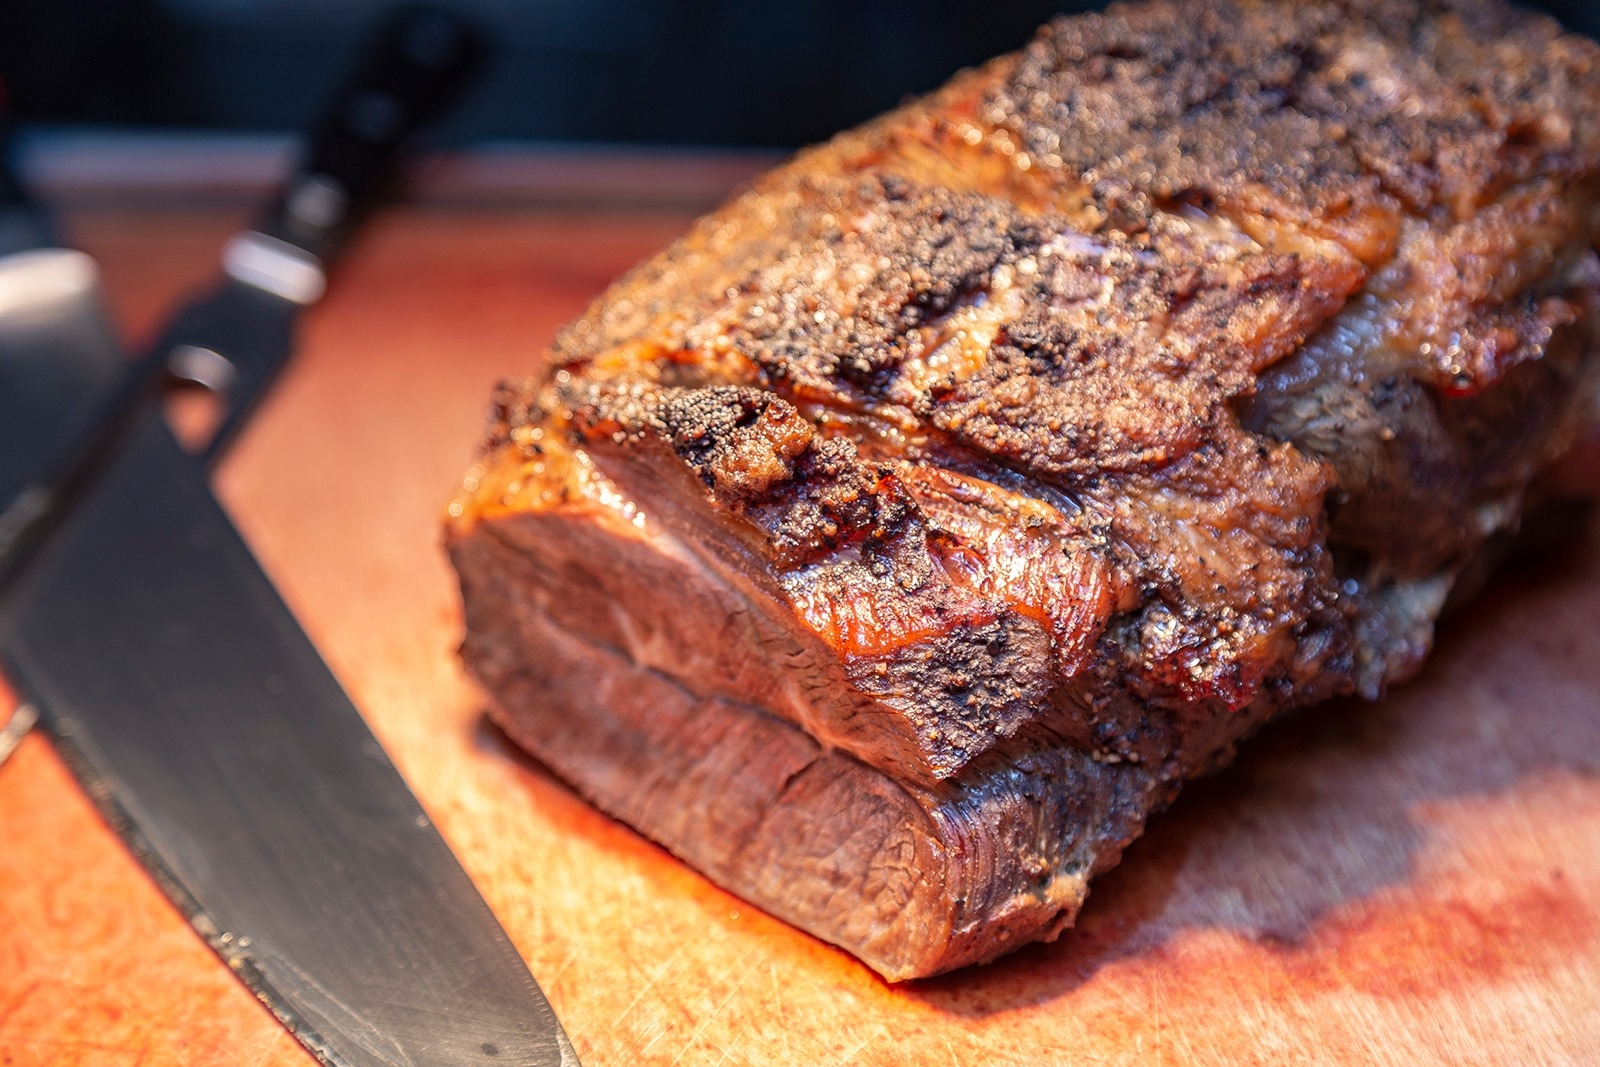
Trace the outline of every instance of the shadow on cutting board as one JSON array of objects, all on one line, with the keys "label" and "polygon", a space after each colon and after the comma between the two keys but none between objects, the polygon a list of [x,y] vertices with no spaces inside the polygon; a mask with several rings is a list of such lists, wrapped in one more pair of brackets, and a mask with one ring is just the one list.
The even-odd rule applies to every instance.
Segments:
[{"label": "shadow on cutting board", "polygon": [[[1423,973],[1460,967],[1479,979],[1543,927],[1551,944],[1580,950],[1586,935],[1572,924],[1594,922],[1559,895],[1536,889],[1520,902],[1527,915],[1504,914],[1517,900],[1486,903],[1476,929],[1462,912],[1450,915],[1448,936],[1409,891],[1431,832],[1416,814],[1429,807],[1511,793],[1528,780],[1555,774],[1600,778],[1600,717],[1594,707],[1600,670],[1600,518],[1568,515],[1586,525],[1584,534],[1560,544],[1534,542],[1494,577],[1476,601],[1442,627],[1433,657],[1422,675],[1376,704],[1337,700],[1276,723],[1242,746],[1239,761],[1215,777],[1193,783],[1128,851],[1122,864],[1096,881],[1077,924],[1052,945],[1033,945],[995,964],[909,984],[909,994],[945,1012],[981,1016],[1064,997],[1110,966],[1171,953],[1182,938],[1210,931],[1255,943],[1284,958],[1289,972],[1331,968],[1343,935],[1360,937],[1376,905],[1417,909],[1406,940],[1436,955],[1421,960]],[[1376,965],[1397,975],[1407,963],[1390,950],[1376,955]],[[1527,872],[1529,882],[1562,881],[1557,870]],[[1328,977],[1359,982],[1361,976],[1341,972]]]}]

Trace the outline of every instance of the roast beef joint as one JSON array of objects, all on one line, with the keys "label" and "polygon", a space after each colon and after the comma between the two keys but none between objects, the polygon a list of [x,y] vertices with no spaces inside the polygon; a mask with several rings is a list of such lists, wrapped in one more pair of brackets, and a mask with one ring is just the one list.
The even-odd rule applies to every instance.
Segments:
[{"label": "roast beef joint", "polygon": [[1090,885],[1189,778],[1226,764],[1240,740],[1281,710],[1353,692],[1371,698],[1417,671],[1451,588],[1517,527],[1538,472],[1571,444],[1595,408],[1600,48],[1494,0],[1186,3],[1150,0],[1049,23],[1028,46],[775,169],[614,285],[556,339],[544,376],[500,385],[487,438],[446,523],[467,617],[463,655],[506,733],[593,801],[733,892],[901,981],[991,959],[1069,927]]}]

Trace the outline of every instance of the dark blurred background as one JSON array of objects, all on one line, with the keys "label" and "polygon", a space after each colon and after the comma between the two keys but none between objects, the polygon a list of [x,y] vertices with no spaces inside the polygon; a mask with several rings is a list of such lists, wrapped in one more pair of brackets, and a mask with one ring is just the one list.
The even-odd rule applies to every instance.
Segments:
[{"label": "dark blurred background", "polygon": [[[638,0],[444,0],[483,28],[495,44],[495,62],[438,139],[456,145],[504,140],[783,147],[814,141],[940,83],[957,69],[1019,45],[1050,14],[1101,5],[1058,0]],[[364,31],[387,5],[383,0],[0,0],[0,70],[13,116],[21,122],[264,131],[298,129],[335,82]],[[1542,6],[1576,29],[1600,36],[1600,5],[1590,0],[1552,0]]]},{"label": "dark blurred background", "polygon": [[[953,70],[1015,47],[1061,5],[1060,0],[1001,0],[980,4],[952,0],[687,0],[443,0],[483,29],[494,45],[494,60],[443,134],[446,141],[535,140],[786,146],[816,140],[944,80]],[[299,127],[337,80],[366,28],[389,6],[384,0],[0,0],[0,68],[17,120],[271,130]]]}]

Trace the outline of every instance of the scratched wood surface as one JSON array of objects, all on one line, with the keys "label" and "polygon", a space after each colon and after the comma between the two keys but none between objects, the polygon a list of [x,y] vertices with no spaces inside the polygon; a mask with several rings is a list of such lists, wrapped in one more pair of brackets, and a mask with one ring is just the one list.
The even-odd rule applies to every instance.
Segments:
[{"label": "scratched wood surface", "polygon": [[[529,961],[587,1064],[1581,1064],[1600,1060],[1600,528],[1574,521],[1570,545],[1512,569],[1446,631],[1427,675],[1377,706],[1336,703],[1267,730],[1230,772],[1192,787],[1096,889],[1076,931],[993,966],[892,988],[850,959],[726,895],[632,832],[596,813],[483,725],[480,699],[455,666],[459,606],[438,546],[437,515],[473,448],[491,381],[533,369],[550,334],[616,274],[683,228],[686,215],[410,209],[378,219],[306,326],[302,354],[218,478],[221,497]],[[0,771],[0,1065],[310,1064],[310,1060],[202,945],[101,823],[42,735],[33,735]],[[102,260],[115,313],[132,338],[149,333],[162,305],[203,277],[234,217],[221,210],[124,213],[101,208],[72,216],[81,243]]]}]

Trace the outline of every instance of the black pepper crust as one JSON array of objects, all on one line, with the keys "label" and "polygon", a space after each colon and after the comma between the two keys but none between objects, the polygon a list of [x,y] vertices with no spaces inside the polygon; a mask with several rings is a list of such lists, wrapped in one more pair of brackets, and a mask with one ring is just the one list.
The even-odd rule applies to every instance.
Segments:
[{"label": "black pepper crust", "polygon": [[[1146,4],[1050,23],[1024,51],[1013,74],[982,97],[984,121],[1012,132],[1035,159],[1091,182],[1113,199],[1133,190],[1158,202],[1195,204],[1227,211],[1262,209],[1281,222],[1318,229],[1385,196],[1413,214],[1462,218],[1510,183],[1538,174],[1578,175],[1586,166],[1576,140],[1591,138],[1593,117],[1569,106],[1574,97],[1594,93],[1596,73],[1580,39],[1560,37],[1555,23],[1497,3],[1355,0],[1283,6],[1256,3]],[[1495,42],[1513,42],[1521,54],[1513,65],[1493,60]]]}]

